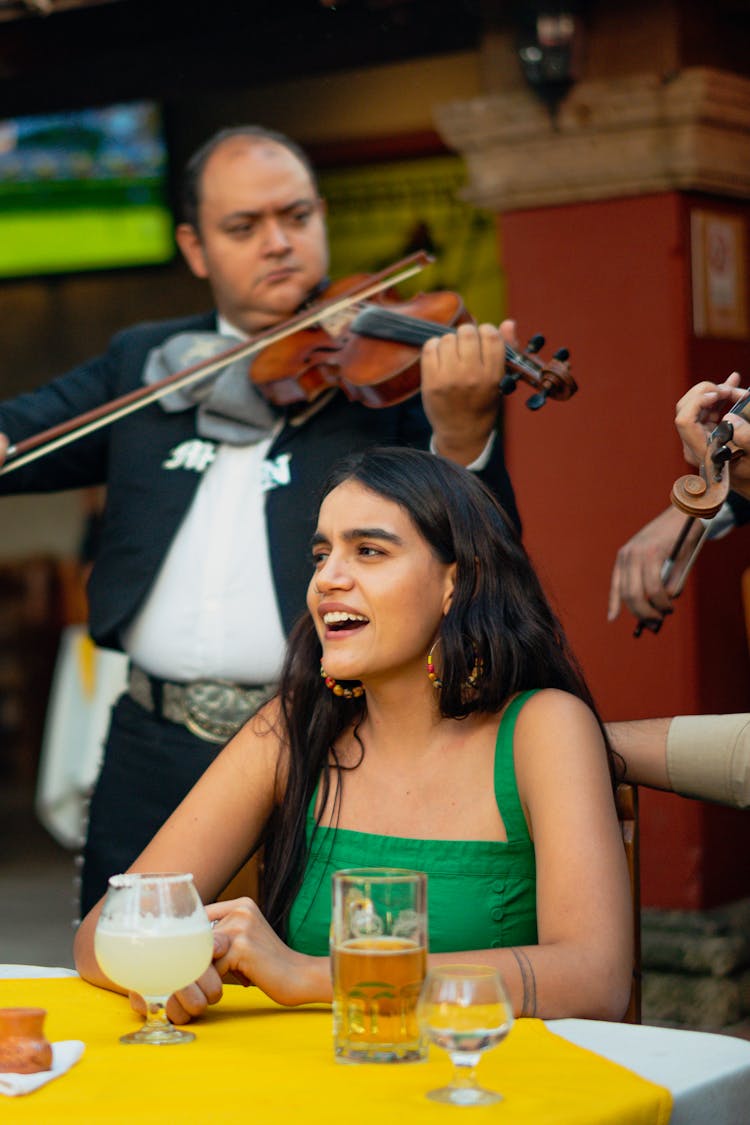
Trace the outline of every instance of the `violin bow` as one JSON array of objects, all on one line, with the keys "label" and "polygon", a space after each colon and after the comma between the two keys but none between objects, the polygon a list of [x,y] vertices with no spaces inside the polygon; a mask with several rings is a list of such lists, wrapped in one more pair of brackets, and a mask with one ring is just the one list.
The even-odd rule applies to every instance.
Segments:
[{"label": "violin bow", "polygon": [[352,286],[349,290],[327,301],[320,302],[286,320],[280,325],[269,328],[215,356],[174,373],[151,385],[138,388],[112,401],[7,447],[5,463],[0,468],[0,475],[7,474],[153,403],[172,392],[191,385],[217,372],[232,362],[252,356],[262,349],[298,331],[316,324],[321,319],[335,316],[351,306],[411,277],[435,260],[423,250],[417,252]]},{"label": "violin bow", "polygon": [[[698,474],[686,474],[675,481],[670,497],[671,504],[686,515],[686,519],[661,569],[661,581],[665,586],[673,574],[678,558],[691,530],[698,519],[705,521],[702,533],[685,562],[670,595],[675,599],[682,593],[687,579],[710,533],[711,522],[723,505],[729,492],[729,464],[745,454],[742,450],[729,448],[733,435],[732,423],[722,419],[707,437],[707,448]],[[633,635],[637,638],[646,630],[655,634],[659,632],[664,620],[662,616],[658,618],[645,618],[638,621]],[[750,390],[728,412],[750,420]]]}]

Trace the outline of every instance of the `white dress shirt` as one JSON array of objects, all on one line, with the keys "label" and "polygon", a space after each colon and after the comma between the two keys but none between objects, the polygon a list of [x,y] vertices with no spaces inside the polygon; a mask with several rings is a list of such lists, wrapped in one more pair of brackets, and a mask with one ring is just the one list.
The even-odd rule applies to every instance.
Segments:
[{"label": "white dress shirt", "polygon": [[[266,684],[278,681],[286,642],[276,598],[267,541],[264,496],[269,479],[264,463],[275,434],[252,445],[217,444],[214,458],[205,470],[192,503],[170,547],[151,590],[125,634],[124,647],[132,660],[146,671],[167,681],[186,682],[198,679],[225,679],[244,684]],[[240,333],[219,318],[219,332],[243,338]]]}]

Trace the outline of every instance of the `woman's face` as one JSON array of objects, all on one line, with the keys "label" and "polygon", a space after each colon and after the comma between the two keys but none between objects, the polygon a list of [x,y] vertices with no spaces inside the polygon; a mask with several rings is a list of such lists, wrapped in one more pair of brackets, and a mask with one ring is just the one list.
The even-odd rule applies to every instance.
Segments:
[{"label": "woman's face", "polygon": [[418,669],[424,677],[425,658],[433,642],[442,617],[449,608],[454,584],[455,564],[442,564],[403,508],[351,479],[332,490],[323,502],[313,543],[314,574],[308,588],[307,603],[323,647],[323,666],[329,675],[340,680],[368,680]]}]

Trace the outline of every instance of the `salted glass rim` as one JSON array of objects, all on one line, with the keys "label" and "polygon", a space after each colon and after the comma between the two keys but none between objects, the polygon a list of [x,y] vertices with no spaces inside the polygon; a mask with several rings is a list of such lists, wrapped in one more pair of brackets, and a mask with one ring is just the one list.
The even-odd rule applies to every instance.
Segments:
[{"label": "salted glass rim", "polygon": [[425,872],[413,869],[380,866],[378,867],[369,867],[347,868],[334,871],[332,877],[334,879],[347,879],[366,880],[373,883],[395,882],[399,881],[404,882],[426,880],[427,876]]},{"label": "salted glass rim", "polygon": [[116,889],[137,885],[141,883],[158,881],[174,884],[193,882],[193,874],[188,872],[170,872],[162,873],[134,872],[113,875],[108,880],[108,885]]}]

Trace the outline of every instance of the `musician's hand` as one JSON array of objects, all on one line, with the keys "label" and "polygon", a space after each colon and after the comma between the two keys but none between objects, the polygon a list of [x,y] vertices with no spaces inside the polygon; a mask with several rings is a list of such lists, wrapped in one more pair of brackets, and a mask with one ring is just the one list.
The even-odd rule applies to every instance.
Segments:
[{"label": "musician's hand", "polygon": [[4,464],[8,448],[10,444],[8,437],[4,434],[0,433],[0,467]]},{"label": "musician's hand", "polygon": [[661,621],[665,615],[671,613],[675,578],[679,576],[681,565],[689,555],[702,532],[702,526],[698,520],[690,532],[673,569],[673,577],[665,584],[662,579],[662,568],[685,522],[685,516],[671,506],[642,528],[618,550],[612,574],[608,608],[608,621],[615,621],[623,605],[640,621],[650,620]]},{"label": "musician's hand", "polygon": [[[684,454],[689,463],[700,466],[705,456],[707,439],[715,427],[727,414],[735,404],[745,396],[746,392],[739,387],[740,379],[739,373],[733,372],[724,383],[717,384],[707,381],[703,381],[693,386],[678,402],[676,407],[675,424],[682,441]],[[731,420],[734,426],[735,420],[733,416]]]},{"label": "musician's hand", "polygon": [[[701,463],[705,455],[707,437],[721,420],[727,420],[733,426],[733,439],[728,445],[730,449],[739,449],[745,454],[750,453],[750,425],[741,415],[728,413],[732,407],[746,396],[747,391],[739,387],[740,375],[734,371],[723,384],[701,383],[690,389],[677,404],[675,423],[683,443],[685,455],[689,462],[696,465]],[[730,467],[730,488],[750,498],[750,457],[744,456],[734,460]]]},{"label": "musician's hand", "polygon": [[421,389],[424,408],[433,430],[435,445],[440,454],[461,464],[468,465],[481,454],[494,428],[499,407],[499,385],[505,366],[505,343],[515,339],[515,327],[513,321],[506,321],[498,328],[489,324],[459,326],[455,333],[428,340],[422,351],[421,372]]},{"label": "musician's hand", "polygon": [[502,321],[499,327],[499,331],[503,337],[505,343],[518,352],[521,348],[517,332],[517,324],[515,320],[511,319],[507,319]]}]

